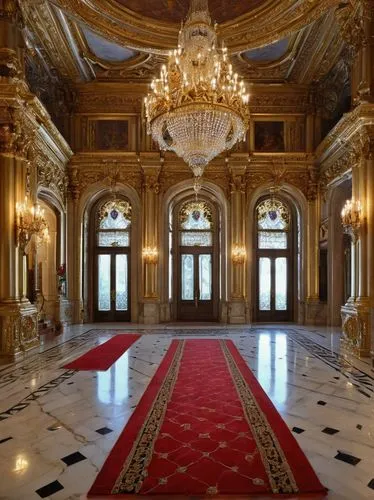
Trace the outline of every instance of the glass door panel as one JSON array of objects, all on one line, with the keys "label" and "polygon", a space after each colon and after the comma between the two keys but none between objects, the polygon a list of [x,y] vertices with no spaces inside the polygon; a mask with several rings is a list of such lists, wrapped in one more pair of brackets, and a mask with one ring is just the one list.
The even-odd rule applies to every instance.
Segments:
[{"label": "glass door panel", "polygon": [[201,254],[197,257],[199,257],[199,300],[212,300],[212,258],[211,254]]},{"label": "glass door panel", "polygon": [[290,306],[292,302],[290,296],[291,287],[290,282],[291,275],[289,257],[274,255],[262,256],[258,257],[257,302],[257,311],[256,316],[258,321],[289,321],[291,318],[291,310]]},{"label": "glass door panel", "polygon": [[194,300],[194,256],[191,254],[181,254],[181,282],[182,300],[186,300],[190,301]]},{"label": "glass door panel", "polygon": [[116,279],[115,302],[115,311],[128,311],[128,258],[127,254],[119,254],[115,256],[116,258],[115,273]]},{"label": "glass door panel", "polygon": [[287,257],[280,257],[275,259],[275,309],[278,311],[283,311],[287,310]]},{"label": "glass door panel", "polygon": [[271,311],[271,262],[270,258],[264,257],[259,258],[259,307],[260,311]]},{"label": "glass door panel", "polygon": [[111,311],[111,254],[100,254],[98,257],[98,311]]},{"label": "glass door panel", "polygon": [[108,249],[107,253],[97,254],[97,278],[95,278],[96,287],[95,294],[96,295],[94,316],[96,321],[130,321],[130,296],[129,292],[130,288],[129,279],[130,275],[129,264],[129,253],[115,249]]}]

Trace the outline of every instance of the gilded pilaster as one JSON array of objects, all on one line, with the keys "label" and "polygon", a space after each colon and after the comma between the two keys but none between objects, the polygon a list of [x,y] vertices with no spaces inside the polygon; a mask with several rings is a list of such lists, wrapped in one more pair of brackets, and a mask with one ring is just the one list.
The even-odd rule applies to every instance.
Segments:
[{"label": "gilded pilaster", "polygon": [[351,285],[352,289],[351,296],[342,308],[343,333],[342,345],[346,353],[361,356],[368,356],[370,352],[371,340],[371,317],[372,285],[368,278],[372,272],[372,249],[369,243],[373,241],[372,214],[372,194],[373,190],[372,175],[370,171],[373,153],[373,140],[370,135],[371,127],[362,127],[353,144],[356,161],[352,168],[352,196],[361,203],[361,222],[357,234],[352,239],[352,280]]},{"label": "gilded pilaster", "polygon": [[142,240],[143,280],[143,320],[145,324],[159,323],[160,307],[159,293],[158,272],[158,261],[160,257],[159,240],[158,234],[159,230],[159,199],[160,187],[159,178],[161,166],[149,165],[145,159],[142,163],[143,183],[142,198],[143,196],[143,236]]},{"label": "gilded pilaster", "polygon": [[231,216],[231,286],[230,301],[228,305],[228,323],[242,324],[246,322],[246,315],[245,278],[246,274],[245,221],[245,193],[246,189],[245,178],[246,166],[242,164],[232,164],[230,167],[230,194]]},{"label": "gilded pilaster", "polygon": [[310,166],[308,170],[308,185],[307,196],[308,202],[307,209],[306,240],[306,296],[305,319],[306,324],[319,324],[325,321],[322,312],[322,307],[319,298],[319,231],[320,209],[320,198],[317,194],[317,187],[316,170],[315,166]]}]

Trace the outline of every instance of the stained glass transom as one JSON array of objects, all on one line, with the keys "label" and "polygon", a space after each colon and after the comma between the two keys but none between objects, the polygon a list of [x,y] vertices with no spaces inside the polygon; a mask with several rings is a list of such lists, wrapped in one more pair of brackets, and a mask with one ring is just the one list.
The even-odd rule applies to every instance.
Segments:
[{"label": "stained glass transom", "polygon": [[98,234],[98,246],[103,247],[128,247],[130,243],[130,236],[128,231],[100,231]]},{"label": "stained glass transom", "polygon": [[286,205],[283,204],[282,201],[272,198],[264,199],[256,208],[258,236],[258,249],[288,249],[288,234],[290,223],[290,213]]},{"label": "stained glass transom", "polygon": [[258,249],[287,249],[287,233],[283,232],[259,231],[258,236]]},{"label": "stained glass transom", "polygon": [[96,225],[97,229],[97,244],[101,247],[128,247],[130,243],[131,213],[131,206],[127,200],[110,200],[101,207],[97,214],[97,221]]},{"label": "stained glass transom", "polygon": [[260,203],[257,207],[257,221],[259,230],[288,230],[289,228],[290,216],[288,208],[280,201],[272,198],[268,198]]},{"label": "stained glass transom", "polygon": [[204,231],[204,232],[191,231],[187,232],[181,232],[181,237],[180,244],[183,246],[212,246],[212,233]]},{"label": "stained glass transom", "polygon": [[212,210],[206,202],[200,201],[192,201],[184,204],[180,211],[179,218],[180,228],[183,230],[213,230],[212,217]]}]

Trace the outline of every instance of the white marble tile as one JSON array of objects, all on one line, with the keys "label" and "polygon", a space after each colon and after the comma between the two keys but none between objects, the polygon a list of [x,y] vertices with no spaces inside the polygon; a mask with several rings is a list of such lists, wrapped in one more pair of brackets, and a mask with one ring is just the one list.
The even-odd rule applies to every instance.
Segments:
[{"label": "white marble tile", "polygon": [[[0,497],[19,500],[40,498],[34,491],[58,479],[64,489],[49,497],[58,500],[77,499],[85,495],[152,378],[173,338],[231,338],[290,428],[297,427],[305,431],[294,435],[324,484],[329,488],[328,500],[374,499],[374,491],[366,486],[374,476],[374,393],[370,392],[370,384],[374,383],[369,365],[364,361],[351,360],[348,365],[339,356],[339,329],[309,328],[296,325],[261,325],[252,328],[227,325],[158,325],[154,327],[139,325],[98,324],[94,325],[75,325],[56,338],[43,344],[38,350],[26,355],[15,364],[0,367],[0,418],[8,417],[0,422]],[[105,372],[71,372],[64,378],[57,380],[55,386],[48,384],[68,372],[62,366],[118,333],[119,332],[147,332]],[[362,459],[355,467],[334,458],[338,450]],[[61,458],[78,451],[87,459],[68,467],[62,462]],[[321,432],[326,426],[340,431],[331,436]],[[105,426],[113,431],[103,436],[95,431]],[[16,405],[14,415],[4,413]],[[28,405],[23,409],[16,411],[18,403]],[[359,389],[370,394],[370,399],[361,393]],[[27,399],[33,392],[36,400]],[[319,405],[318,401],[326,401],[326,406]],[[8,437],[14,438],[2,443]]]}]

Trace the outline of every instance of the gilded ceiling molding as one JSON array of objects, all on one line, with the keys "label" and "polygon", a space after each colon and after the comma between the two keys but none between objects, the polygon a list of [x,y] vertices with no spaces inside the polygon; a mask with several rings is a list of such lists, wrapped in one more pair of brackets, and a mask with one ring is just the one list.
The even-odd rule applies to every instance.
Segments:
[{"label": "gilded ceiling molding", "polygon": [[316,157],[319,162],[322,163],[326,162],[330,157],[347,144],[352,141],[354,136],[358,133],[361,128],[374,123],[374,108],[372,104],[362,103],[350,112],[343,115],[343,116],[335,126],[320,143],[315,152]]},{"label": "gilded ceiling molding", "polygon": [[[52,67],[58,68],[63,77],[78,80],[82,79],[82,71],[64,30],[60,20],[56,14],[54,6],[50,4],[47,0],[41,0],[36,3],[28,0],[20,0],[20,6],[25,24],[38,40],[37,45],[44,48],[51,62]],[[29,39],[29,43],[33,45],[34,41]]]},{"label": "gilded ceiling molding", "polygon": [[[340,33],[345,42],[347,42],[353,49],[357,53],[363,45],[367,44],[367,40],[364,27],[363,16],[363,7],[365,2],[359,1],[353,2],[345,1],[336,9],[335,14],[340,29]],[[368,4],[368,8],[364,9],[369,13],[372,8],[372,4]]]},{"label": "gilded ceiling molding", "polygon": [[369,158],[373,158],[374,154],[374,110],[373,106],[362,104],[350,113],[347,113],[327,136],[317,149],[316,154],[319,158],[320,170],[320,178],[319,180],[322,192],[326,193],[328,188],[333,185],[343,177],[350,176],[352,167],[359,165],[362,161]]},{"label": "gilded ceiling molding", "polygon": [[[166,55],[167,51],[175,47],[180,25],[158,21],[135,13],[108,0],[50,0],[56,5],[62,8],[75,18],[79,19],[101,35],[124,46],[137,50],[147,51]],[[220,24],[218,28],[218,33],[223,39],[231,52],[239,52],[265,45],[290,35],[319,18],[323,13],[339,4],[339,0],[305,0],[299,2],[295,0],[280,0],[276,2],[268,0],[261,6],[236,19]]]},{"label": "gilded ceiling molding", "polygon": [[339,31],[334,19],[333,13],[329,12],[315,23],[307,28],[307,35],[299,53],[298,53],[289,76],[291,81],[295,81],[299,83],[308,84],[318,80],[323,76],[329,72],[336,62],[340,54],[343,47],[343,42],[340,37],[336,36]]}]

